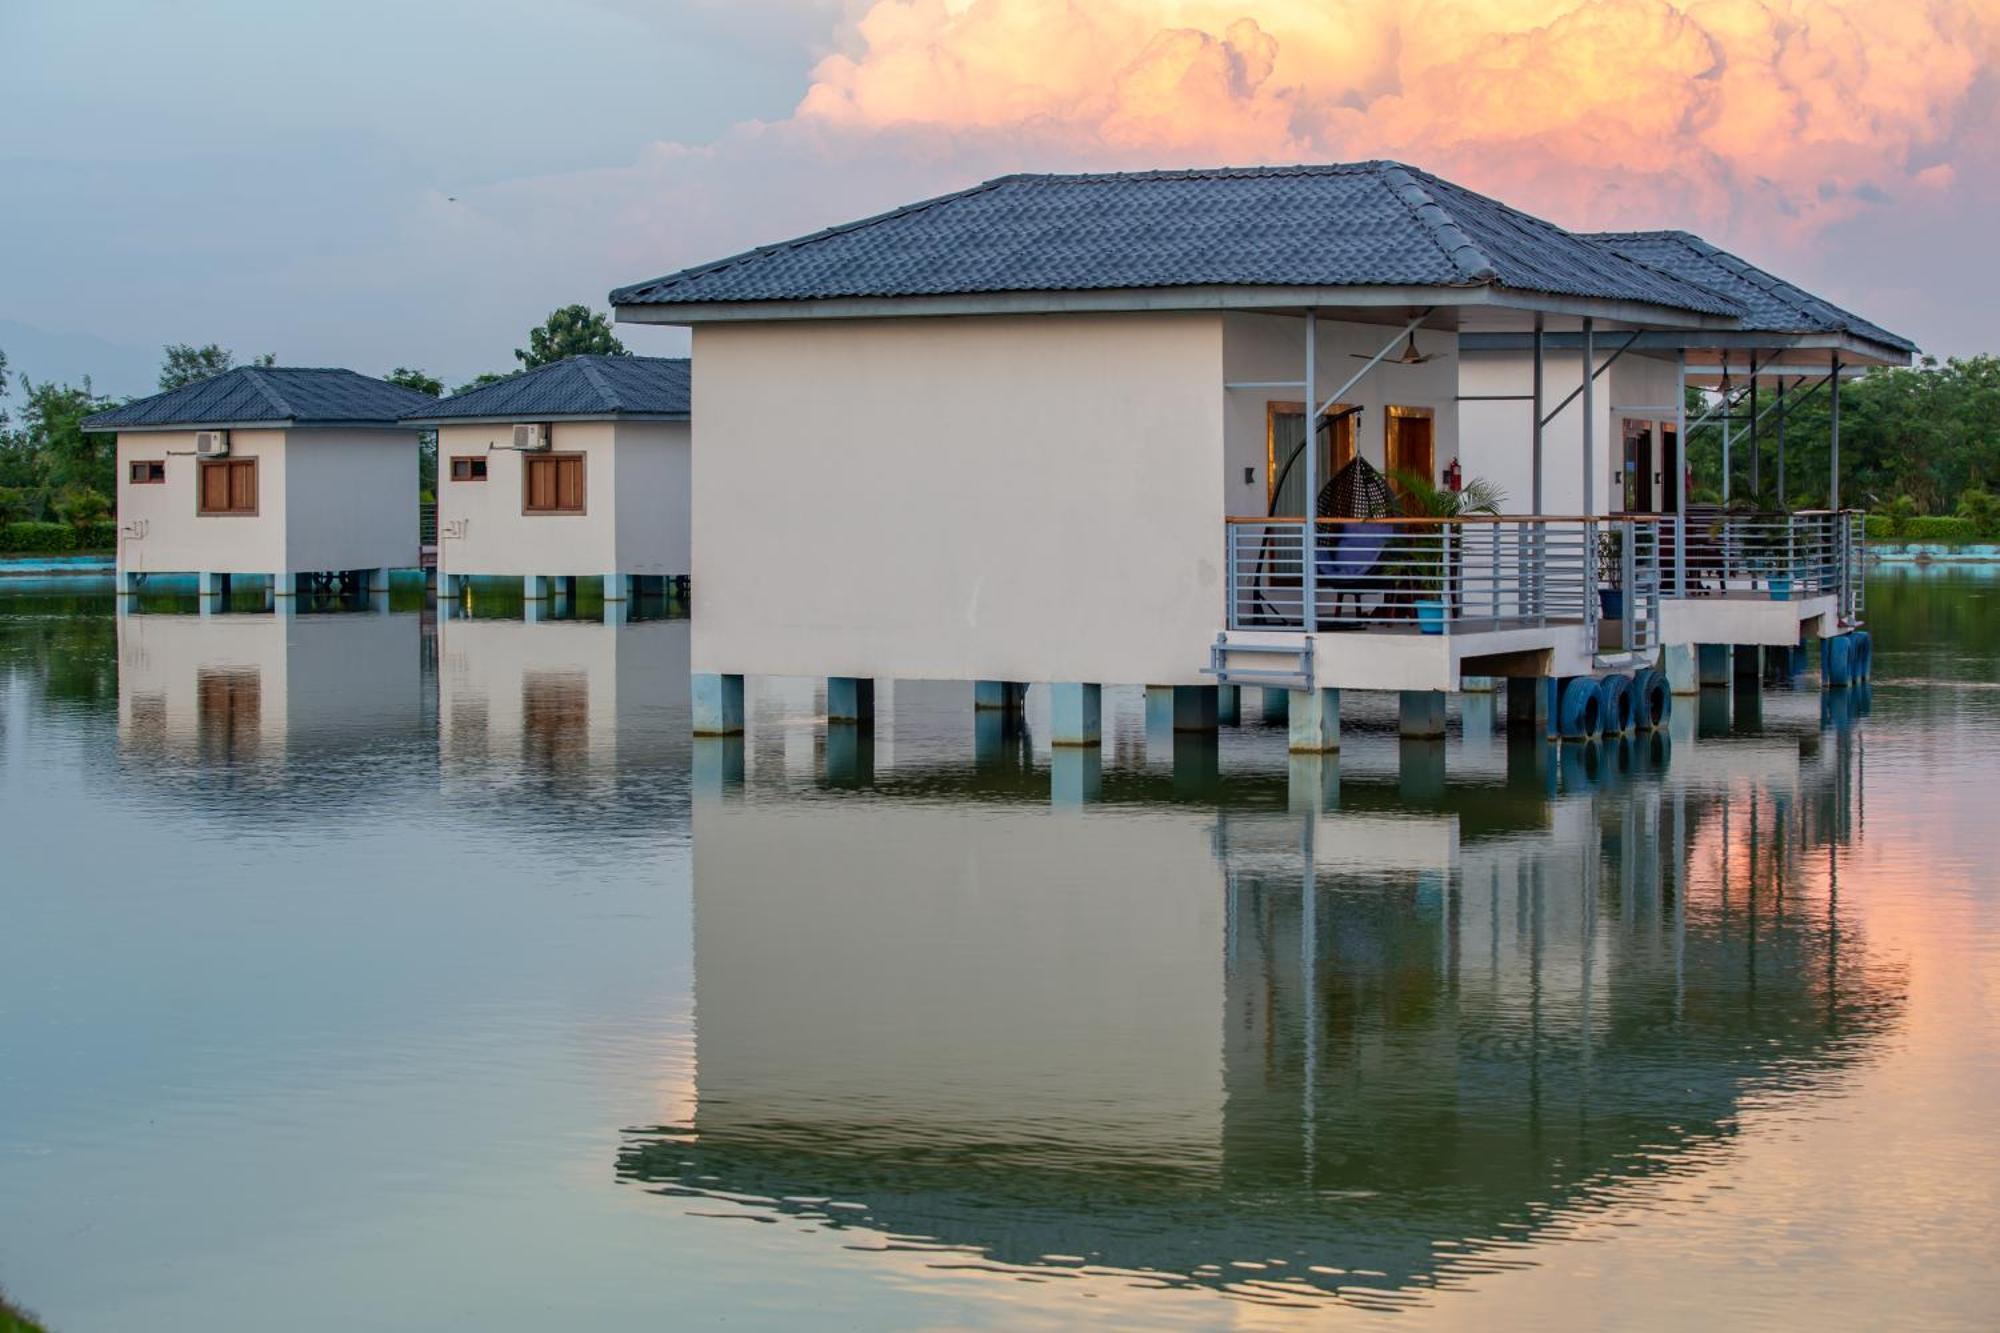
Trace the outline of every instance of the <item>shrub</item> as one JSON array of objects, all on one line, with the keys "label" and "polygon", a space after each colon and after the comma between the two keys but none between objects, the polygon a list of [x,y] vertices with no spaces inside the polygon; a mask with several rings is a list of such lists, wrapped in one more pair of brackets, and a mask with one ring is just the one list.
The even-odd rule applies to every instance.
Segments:
[{"label": "shrub", "polygon": [[99,551],[115,549],[118,539],[118,522],[113,519],[100,519],[76,525],[76,545],[78,550]]},{"label": "shrub", "polygon": [[1898,537],[1907,536],[1910,521],[1920,515],[1921,511],[1917,501],[1910,495],[1904,494],[1897,497],[1888,508],[1887,513],[1889,534]]},{"label": "shrub", "polygon": [[2000,499],[1982,488],[1974,487],[1962,493],[1957,510],[1957,516],[1968,523],[1979,538],[1992,539],[2000,535]]},{"label": "shrub", "polygon": [[0,550],[19,553],[38,554],[60,554],[74,551],[76,543],[76,530],[68,524],[43,522],[16,522],[0,527]]}]

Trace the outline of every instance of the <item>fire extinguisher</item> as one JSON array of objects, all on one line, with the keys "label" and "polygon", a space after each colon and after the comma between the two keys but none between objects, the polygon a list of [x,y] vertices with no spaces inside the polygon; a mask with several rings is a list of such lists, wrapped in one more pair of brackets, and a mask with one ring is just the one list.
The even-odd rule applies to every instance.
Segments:
[{"label": "fire extinguisher", "polygon": [[1443,480],[1446,487],[1449,491],[1458,492],[1462,489],[1462,473],[1458,459],[1454,457],[1443,473]]}]

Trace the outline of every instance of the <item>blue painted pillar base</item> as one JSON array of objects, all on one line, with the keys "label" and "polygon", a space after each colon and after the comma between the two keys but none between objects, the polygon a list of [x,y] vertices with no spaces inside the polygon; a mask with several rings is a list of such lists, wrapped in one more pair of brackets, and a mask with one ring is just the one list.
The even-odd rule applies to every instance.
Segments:
[{"label": "blue painted pillar base", "polygon": [[1490,694],[1496,691],[1495,677],[1467,675],[1460,678],[1460,689],[1462,693],[1473,693]]},{"label": "blue painted pillar base", "polygon": [[1446,695],[1441,691],[1420,691],[1406,690],[1399,692],[1399,734],[1405,738],[1430,739],[1443,738],[1446,733]]},{"label": "blue painted pillar base", "polygon": [[1018,769],[1025,766],[1024,754],[1026,731],[1019,714],[993,710],[982,710],[974,713],[974,752],[975,766],[984,769]]},{"label": "blue painted pillar base", "polygon": [[1218,726],[1218,686],[1174,686],[1172,693],[1172,729],[1179,733],[1214,733]]},{"label": "blue painted pillar base", "polygon": [[692,676],[693,732],[699,736],[724,736],[741,735],[744,730],[744,677],[739,674],[696,673]]},{"label": "blue painted pillar base", "polygon": [[205,615],[226,610],[230,595],[230,575],[223,573],[205,571],[198,574],[198,583],[201,614]]},{"label": "blue painted pillar base", "polygon": [[1024,709],[1027,686],[1024,682],[994,680],[980,680],[974,682],[974,710],[1010,713],[1019,713]]},{"label": "blue painted pillar base", "polygon": [[1057,807],[1077,807],[1097,802],[1101,798],[1102,770],[1102,752],[1093,745],[1088,748],[1080,745],[1058,745],[1051,754],[1051,804]]},{"label": "blue painted pillar base", "polygon": [[860,725],[872,725],[875,718],[875,681],[871,678],[843,677],[828,677],[826,684],[826,715],[829,723],[850,723]]},{"label": "blue painted pillar base", "polygon": [[1170,686],[1149,686],[1145,687],[1144,700],[1144,715],[1145,731],[1149,742],[1170,739],[1174,722],[1174,688]]},{"label": "blue painted pillar base", "polygon": [[1675,644],[1665,646],[1662,652],[1662,667],[1670,692],[1676,695],[1691,696],[1699,693],[1700,685],[1695,646],[1691,644]]},{"label": "blue painted pillar base", "polygon": [[1216,720],[1219,725],[1235,726],[1241,723],[1240,687],[1231,685],[1216,686]]},{"label": "blue painted pillar base", "polygon": [[874,777],[874,736],[870,726],[850,721],[831,722],[826,733],[826,776],[830,785],[861,786],[872,784]]},{"label": "blue painted pillar base", "polygon": [[632,595],[633,576],[616,572],[605,574],[602,579],[603,593],[603,600],[607,602],[628,600]]},{"label": "blue painted pillar base", "polygon": [[1490,690],[1462,695],[1460,701],[1462,740],[1469,752],[1483,752],[1490,749],[1497,724],[1498,701],[1494,692]]},{"label": "blue painted pillar base", "polygon": [[1821,642],[1821,677],[1823,685],[1830,688],[1846,688],[1854,682],[1854,643],[1851,633],[1823,638]]},{"label": "blue painted pillar base", "polygon": [[1337,752],[1340,747],[1340,691],[1336,689],[1314,689],[1289,692],[1287,707],[1290,752],[1297,754],[1324,754]]},{"label": "blue painted pillar base", "polygon": [[1554,678],[1538,677],[1508,677],[1506,681],[1506,728],[1510,735],[1553,735],[1554,700]]},{"label": "blue painted pillar base", "polygon": [[1731,650],[1728,644],[1697,644],[1696,649],[1698,685],[1702,687],[1728,686],[1731,679]]},{"label": "blue painted pillar base", "polygon": [[1301,751],[1290,753],[1288,761],[1288,805],[1292,812],[1306,814],[1323,813],[1339,809],[1339,785],[1340,763],[1338,750],[1321,752]]},{"label": "blue painted pillar base", "polygon": [[631,613],[632,603],[627,599],[604,600],[601,607],[601,620],[604,625],[617,626],[627,623]]},{"label": "blue painted pillar base", "polygon": [[1050,706],[1051,720],[1051,745],[1058,747],[1095,747],[1101,743],[1101,686],[1094,683],[1058,682],[1051,686]]},{"label": "blue painted pillar base", "polygon": [[355,570],[357,585],[360,589],[369,594],[380,593],[386,594],[389,590],[388,570],[384,567]]},{"label": "blue painted pillar base", "polygon": [[1446,743],[1441,737],[1417,737],[1405,736],[1399,746],[1399,793],[1404,801],[1433,806],[1442,800],[1446,785]]},{"label": "blue painted pillar base", "polygon": [[116,594],[122,597],[136,596],[138,592],[138,576],[136,572],[124,569],[118,569],[114,575],[114,586]]},{"label": "blue painted pillar base", "polygon": [[745,771],[745,742],[741,736],[698,736],[693,741],[692,768],[693,790],[697,796],[714,797],[743,786]]},{"label": "blue painted pillar base", "polygon": [[463,596],[464,586],[464,576],[454,573],[447,573],[441,570],[436,575],[436,596],[440,601],[457,600]]},{"label": "blue painted pillar base", "polygon": [[1263,720],[1268,723],[1284,723],[1288,717],[1290,692],[1285,689],[1262,687],[1262,712]]}]

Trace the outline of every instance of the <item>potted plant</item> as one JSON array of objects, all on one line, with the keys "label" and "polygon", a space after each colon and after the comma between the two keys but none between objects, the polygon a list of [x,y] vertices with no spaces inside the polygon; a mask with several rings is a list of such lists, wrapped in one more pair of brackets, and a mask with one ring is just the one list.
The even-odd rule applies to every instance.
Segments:
[{"label": "potted plant", "polygon": [[1623,575],[1624,534],[1621,528],[1612,528],[1601,533],[1596,542],[1597,583],[1601,615],[1605,621],[1623,622],[1626,612],[1626,592]]},{"label": "potted plant", "polygon": [[[1404,565],[1404,575],[1416,594],[1414,608],[1421,633],[1443,634],[1449,611],[1447,597],[1460,557],[1448,554],[1447,523],[1423,523],[1402,540],[1409,553]],[[1412,471],[1400,471],[1395,475],[1401,513],[1404,517],[1449,520],[1475,515],[1498,515],[1505,494],[1489,481],[1474,478],[1456,490],[1436,485],[1426,475]]]}]

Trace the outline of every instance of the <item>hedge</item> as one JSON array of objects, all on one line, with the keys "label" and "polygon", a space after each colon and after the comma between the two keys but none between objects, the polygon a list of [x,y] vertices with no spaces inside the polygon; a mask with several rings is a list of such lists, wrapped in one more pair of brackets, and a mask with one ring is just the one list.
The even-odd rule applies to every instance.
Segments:
[{"label": "hedge", "polygon": [[1891,515],[1871,514],[1866,518],[1866,537],[1871,542],[1899,543],[1975,544],[1983,541],[1973,520],[1954,516],[1912,516],[1899,521]]},{"label": "hedge", "polygon": [[118,524],[115,519],[92,520],[76,526],[76,546],[79,551],[103,551],[116,549],[118,539]]},{"label": "hedge", "polygon": [[17,522],[0,526],[0,551],[37,554],[60,554],[72,552],[77,548],[77,533],[75,528],[65,523],[43,522]]}]

